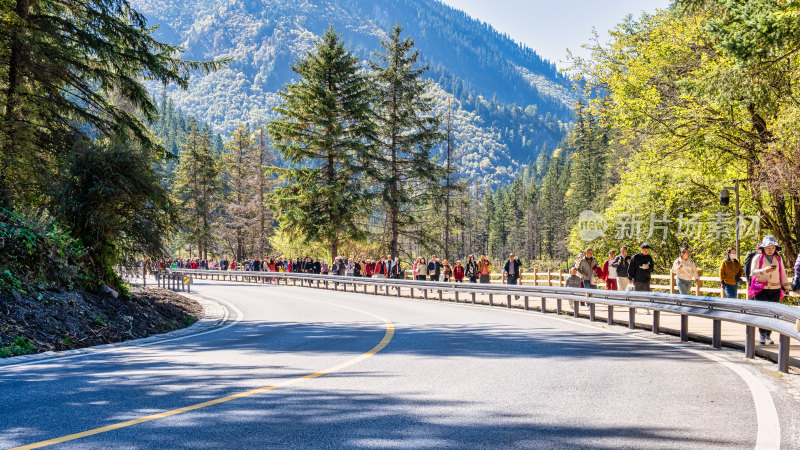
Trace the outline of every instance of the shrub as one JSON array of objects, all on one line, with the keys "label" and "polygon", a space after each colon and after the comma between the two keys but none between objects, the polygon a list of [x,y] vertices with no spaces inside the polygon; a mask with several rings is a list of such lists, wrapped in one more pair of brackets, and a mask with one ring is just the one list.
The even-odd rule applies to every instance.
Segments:
[{"label": "shrub", "polygon": [[56,287],[70,289],[77,287],[84,287],[92,283],[85,268],[87,264],[87,254],[82,245],[54,221],[47,219],[28,219],[17,213],[0,210],[0,293],[7,293],[15,289],[23,293],[39,291]]},{"label": "shrub", "polygon": [[29,354],[36,351],[36,346],[23,336],[17,336],[10,345],[4,346],[0,346],[0,358],[4,358]]}]

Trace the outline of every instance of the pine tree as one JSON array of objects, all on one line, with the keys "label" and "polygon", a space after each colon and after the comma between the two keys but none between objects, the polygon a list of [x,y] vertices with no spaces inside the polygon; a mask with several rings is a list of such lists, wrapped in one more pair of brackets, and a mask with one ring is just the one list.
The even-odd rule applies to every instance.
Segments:
[{"label": "pine tree", "polygon": [[188,130],[176,171],[173,191],[181,207],[182,225],[192,242],[196,243],[199,257],[207,258],[209,249],[213,246],[214,236],[212,231],[213,215],[216,208],[217,196],[219,189],[218,179],[219,175],[219,162],[216,155],[211,146],[211,131],[205,125],[202,130],[198,130],[196,121],[192,117],[189,121]]},{"label": "pine tree", "polygon": [[0,40],[0,99],[3,109],[0,119],[0,197],[0,208],[13,208],[18,198],[40,203],[51,187],[52,177],[79,141],[90,141],[99,136],[123,142],[131,139],[153,154],[159,147],[144,123],[155,119],[156,109],[152,98],[142,83],[144,75],[150,80],[187,88],[190,69],[214,70],[221,64],[187,62],[175,57],[180,48],[164,44],[154,39],[144,17],[132,8],[126,0],[13,0],[3,3]]},{"label": "pine tree", "polygon": [[372,173],[380,187],[381,202],[386,211],[390,237],[389,250],[393,258],[399,254],[399,236],[406,233],[417,226],[419,208],[431,200],[428,196],[432,184],[440,182],[444,175],[443,170],[431,159],[431,149],[443,139],[439,129],[440,119],[432,114],[433,100],[424,94],[429,84],[422,77],[428,67],[414,68],[420,54],[414,47],[414,41],[408,37],[401,39],[402,27],[395,25],[388,39],[380,40],[384,53],[375,55],[379,61],[371,63],[376,92],[376,107],[377,129],[382,153]]},{"label": "pine tree", "polygon": [[249,126],[240,123],[235,131],[231,132],[231,137],[226,146],[228,152],[225,156],[224,165],[226,186],[228,190],[224,212],[224,224],[222,233],[228,245],[228,249],[232,252],[236,260],[241,261],[250,256],[252,227],[255,221],[254,201],[256,194],[253,188],[252,165],[253,142]]},{"label": "pine tree", "polygon": [[571,139],[575,150],[571,158],[570,187],[566,204],[571,218],[576,218],[581,211],[590,207],[601,191],[606,169],[605,153],[607,146],[607,133],[598,126],[596,118],[586,110],[585,105],[579,100],[576,109],[576,116],[577,122]]},{"label": "pine tree", "polygon": [[542,231],[542,239],[545,253],[550,259],[566,256],[565,248],[567,231],[566,214],[564,206],[564,197],[566,192],[569,166],[563,163],[562,155],[554,153],[547,172],[543,181],[539,201],[540,220]]},{"label": "pine tree", "polygon": [[278,151],[293,167],[274,170],[281,175],[281,186],[273,192],[271,199],[283,229],[295,233],[302,239],[324,243],[329,249],[331,259],[337,255],[340,243],[345,239],[363,238],[364,232],[356,223],[363,214],[361,206],[364,198],[363,174],[366,162],[375,158],[375,127],[370,106],[372,95],[367,77],[362,73],[358,59],[349,52],[331,26],[320,40],[316,42],[314,51],[309,53],[292,68],[301,78],[280,93],[282,104],[274,110],[282,116],[271,122],[268,129]]},{"label": "pine tree", "polygon": [[276,161],[274,153],[263,125],[258,130],[255,137],[255,143],[252,153],[251,168],[255,193],[255,208],[257,229],[254,243],[255,249],[254,255],[263,260],[269,248],[268,234],[271,228],[272,216],[268,208],[267,197],[272,187],[272,182],[267,176],[266,169]]}]

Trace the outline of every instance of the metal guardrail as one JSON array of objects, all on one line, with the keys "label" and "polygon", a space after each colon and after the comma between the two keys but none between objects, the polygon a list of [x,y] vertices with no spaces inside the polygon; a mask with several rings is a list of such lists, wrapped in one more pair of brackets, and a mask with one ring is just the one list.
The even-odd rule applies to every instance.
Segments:
[{"label": "metal guardrail", "polygon": [[193,282],[193,278],[192,274],[170,270],[158,271],[153,272],[153,275],[156,279],[158,286],[180,292],[184,291],[190,293]]},{"label": "metal guardrail", "polygon": [[600,304],[608,306],[607,324],[614,324],[614,306],[628,307],[628,328],[635,329],[635,309],[646,309],[652,311],[652,332],[660,334],[660,311],[681,314],[680,341],[688,341],[688,320],[690,316],[706,318],[713,320],[712,335],[712,346],[719,349],[722,345],[721,328],[722,321],[746,325],[745,348],[745,357],[755,358],[755,328],[771,329],[779,334],[778,357],[778,370],[787,374],[789,367],[790,338],[800,340],[800,308],[776,303],[646,292],[618,291],[527,285],[502,285],[425,281],[322,275],[279,272],[262,272],[170,269],[154,274],[159,285],[180,289],[180,283],[176,284],[176,276],[182,280],[188,278],[187,290],[193,277],[224,281],[236,281],[256,283],[294,285],[330,289],[343,290],[366,293],[378,294],[380,287],[386,296],[394,288],[396,297],[400,295],[400,289],[410,289],[411,298],[416,298],[415,290],[420,291],[423,299],[428,299],[431,292],[437,292],[439,301],[443,299],[443,292],[453,292],[458,303],[460,293],[467,293],[472,304],[476,304],[476,294],[488,295],[490,307],[499,304],[494,301],[494,296],[506,296],[505,307],[512,308],[512,297],[524,297],[524,310],[530,310],[530,296],[540,299],[540,312],[547,313],[548,300],[556,300],[556,313],[562,314],[562,300],[572,302],[574,317],[580,317],[581,303],[585,303],[588,310],[589,320],[595,321],[595,305]]}]

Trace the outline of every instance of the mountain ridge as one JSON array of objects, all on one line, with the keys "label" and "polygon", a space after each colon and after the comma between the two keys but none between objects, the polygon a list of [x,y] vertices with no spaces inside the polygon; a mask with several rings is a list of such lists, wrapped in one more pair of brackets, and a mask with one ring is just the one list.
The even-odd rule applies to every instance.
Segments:
[{"label": "mountain ridge", "polygon": [[498,181],[513,175],[521,163],[534,161],[541,147],[554,148],[562,138],[571,119],[571,104],[575,97],[568,79],[559,73],[553,64],[484,23],[471,18],[465,13],[433,0],[372,1],[368,0],[328,0],[312,2],[305,0],[235,0],[231,1],[197,0],[179,4],[172,0],[133,0],[131,4],[147,17],[149,25],[159,25],[156,36],[165,42],[183,45],[185,59],[206,60],[231,56],[231,63],[219,71],[206,75],[193,75],[189,91],[170,90],[169,94],[180,108],[212,126],[218,132],[230,132],[240,120],[252,124],[266,122],[275,115],[270,109],[279,103],[277,91],[296,78],[290,64],[313,48],[313,41],[332,23],[355,55],[362,59],[370,58],[387,30],[396,23],[405,27],[404,34],[413,38],[421,54],[421,63],[430,66],[427,76],[433,83],[431,91],[453,102],[457,142],[465,159],[464,176],[484,182]]}]

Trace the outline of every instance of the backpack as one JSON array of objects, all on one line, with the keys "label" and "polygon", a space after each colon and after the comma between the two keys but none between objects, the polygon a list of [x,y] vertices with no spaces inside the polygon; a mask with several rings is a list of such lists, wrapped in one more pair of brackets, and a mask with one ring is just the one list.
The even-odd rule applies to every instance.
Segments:
[{"label": "backpack", "polygon": [[754,251],[750,253],[749,253],[745,259],[744,262],[744,269],[745,277],[747,281],[748,284],[750,284],[751,276],[750,274],[751,270],[752,262],[753,258],[757,253],[758,252]]}]

